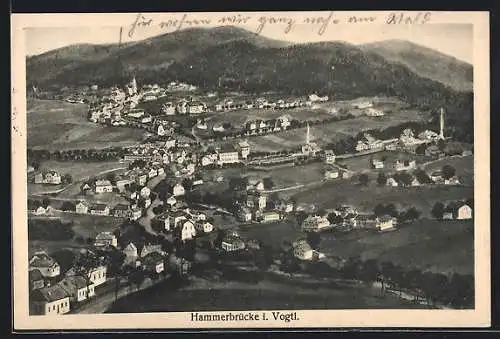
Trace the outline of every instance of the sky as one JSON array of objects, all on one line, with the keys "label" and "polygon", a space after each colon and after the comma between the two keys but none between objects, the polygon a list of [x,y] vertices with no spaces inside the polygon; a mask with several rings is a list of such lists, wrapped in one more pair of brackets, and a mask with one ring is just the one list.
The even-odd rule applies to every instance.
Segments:
[{"label": "sky", "polygon": [[[281,22],[273,23],[268,11],[264,16],[260,13],[242,13],[238,18],[250,17],[247,21],[235,25],[253,32],[258,32],[265,37],[297,43],[327,41],[345,41],[356,45],[392,39],[402,39],[431,48],[469,63],[473,64],[473,26],[469,24],[443,23],[407,25],[391,25],[375,23],[371,24],[344,24],[341,16],[338,24],[334,24],[335,16],[329,12],[309,12],[308,15],[313,14],[320,18],[329,19],[329,23],[320,35],[322,23],[304,23],[304,12],[299,14],[288,12],[274,14],[274,18],[281,19]],[[99,25],[89,23],[78,19],[75,24],[64,21],[50,27],[25,28],[26,50],[27,55],[36,55],[55,49],[74,44],[87,43],[94,44],[117,43],[119,40],[120,24],[123,28],[122,41],[125,42],[142,40],[157,35],[175,31],[181,25],[181,29],[195,26],[194,19],[199,21],[197,27],[203,27],[208,28],[223,25],[219,19],[227,14],[215,13],[190,13],[185,17],[183,13],[154,14],[143,14],[139,22],[150,22],[146,27],[136,25],[133,31],[131,30],[139,15],[130,13],[126,19],[114,20],[107,16],[111,20],[97,20]],[[162,27],[161,23],[168,24],[170,27]],[[202,19],[211,21],[202,23]],[[290,20],[294,23],[289,27]]]}]

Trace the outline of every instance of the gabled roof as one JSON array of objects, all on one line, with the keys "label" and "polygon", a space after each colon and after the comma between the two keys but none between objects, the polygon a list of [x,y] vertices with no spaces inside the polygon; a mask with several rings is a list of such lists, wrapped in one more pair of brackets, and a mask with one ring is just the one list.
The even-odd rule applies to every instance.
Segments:
[{"label": "gabled roof", "polygon": [[64,289],[69,296],[77,295],[79,289],[86,288],[87,286],[87,282],[85,278],[81,276],[68,276],[63,279],[56,285],[58,285]]},{"label": "gabled roof", "polygon": [[44,280],[44,278],[40,271],[41,270],[35,269],[29,271],[29,280],[31,281],[35,281]]},{"label": "gabled roof", "polygon": [[101,232],[96,236],[96,240],[112,240],[116,238],[116,236],[110,232]]},{"label": "gabled roof", "polygon": [[32,300],[38,301],[51,302],[63,299],[67,297],[68,297],[68,293],[59,285],[55,284],[57,285],[54,285],[49,287],[45,287],[34,291],[32,295]]},{"label": "gabled roof", "polygon": [[58,263],[45,252],[36,252],[31,258],[29,262],[30,266],[35,267],[51,267],[58,264]]},{"label": "gabled roof", "polygon": [[92,209],[95,210],[100,210],[102,211],[106,209],[107,208],[109,207],[105,204],[96,204],[92,206]]},{"label": "gabled roof", "polygon": [[160,253],[156,252],[152,252],[143,257],[142,261],[146,264],[152,264],[160,262],[163,262],[164,258],[163,257]]}]

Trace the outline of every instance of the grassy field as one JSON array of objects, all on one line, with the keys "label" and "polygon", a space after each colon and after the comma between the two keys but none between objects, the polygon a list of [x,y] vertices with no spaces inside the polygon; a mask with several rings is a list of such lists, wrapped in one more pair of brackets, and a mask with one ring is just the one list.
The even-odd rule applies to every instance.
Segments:
[{"label": "grassy field", "polygon": [[428,216],[434,204],[439,201],[444,202],[470,198],[474,196],[474,191],[473,187],[456,186],[443,186],[411,187],[407,188],[397,187],[379,186],[373,181],[367,186],[360,186],[357,182],[357,178],[354,177],[348,180],[339,180],[325,183],[321,186],[303,190],[304,191],[298,193],[291,191],[281,195],[294,195],[299,203],[314,204],[318,209],[323,208],[329,209],[338,207],[341,204],[348,204],[356,207],[361,211],[372,212],[375,205],[392,203],[401,208],[413,206],[422,211],[422,216]]},{"label": "grassy field", "polygon": [[44,100],[37,100],[30,103],[31,108],[27,112],[28,147],[35,149],[50,149],[57,150],[74,149],[97,148],[105,148],[115,146],[123,146],[132,145],[142,140],[144,131],[137,129],[118,127],[110,127],[96,124],[87,121],[87,106],[83,104],[72,104],[60,101]]},{"label": "grassy field", "polygon": [[394,171],[394,164],[397,159],[404,159],[415,160],[418,166],[422,163],[426,161],[426,157],[418,155],[395,151],[383,151],[374,154],[364,155],[343,159],[338,159],[336,162],[340,165],[354,171],[360,171],[364,170],[373,169],[370,160],[371,158],[378,159],[384,159],[384,171],[387,172]]},{"label": "grassy field", "polygon": [[371,288],[363,288],[319,287],[311,286],[307,288],[295,286],[293,281],[279,283],[266,279],[256,283],[237,281],[224,281],[218,282],[197,280],[190,282],[189,286],[177,290],[166,284],[160,284],[137,294],[121,299],[107,313],[162,312],[189,311],[242,310],[286,310],[317,309],[363,309],[378,308],[382,309],[407,308],[421,308],[424,307],[392,298],[384,298]]},{"label": "grassy field", "polygon": [[462,156],[457,156],[438,160],[425,166],[426,171],[430,172],[441,169],[445,165],[450,165],[456,169],[456,174],[461,178],[461,182],[466,185],[473,185],[474,179],[474,156],[468,156],[460,157]]},{"label": "grassy field", "polygon": [[274,184],[274,189],[293,186],[301,184],[305,184],[323,179],[324,175],[323,169],[324,167],[323,163],[313,163],[302,166],[295,166],[275,168],[269,171],[248,171],[248,174],[252,177],[261,178],[270,177]]},{"label": "grassy field", "polygon": [[[85,239],[89,237],[95,237],[98,233],[106,231],[114,231],[123,220],[123,219],[112,217],[87,215],[69,214],[65,213],[59,218],[64,222],[74,222],[73,228],[75,236],[81,236]],[[44,250],[50,253],[51,252],[67,248],[70,249],[76,249],[85,247],[85,245],[77,243],[73,238],[72,240],[60,241],[46,241],[42,240],[30,241],[28,243],[28,249],[30,255],[36,251]]]},{"label": "grassy field", "polygon": [[247,121],[260,119],[265,120],[277,119],[282,116],[286,116],[291,119],[295,119],[300,121],[311,120],[321,120],[329,118],[336,114],[328,113],[327,109],[301,108],[283,110],[265,109],[244,109],[219,113],[210,118],[209,125],[210,129],[215,124],[221,124],[227,122],[231,123],[233,127],[240,128],[244,126]]},{"label": "grassy field", "polygon": [[[310,126],[311,140],[321,145],[323,145],[340,140],[348,136],[354,136],[361,131],[371,129],[380,129],[410,121],[421,121],[427,118],[427,114],[418,111],[410,110],[404,110],[391,113],[381,117],[375,117],[361,116],[351,119],[319,125]],[[267,151],[278,151],[283,149],[292,148],[302,145],[305,141],[306,127],[262,136],[247,138],[252,150]]]},{"label": "grassy field", "polygon": [[324,234],[320,246],[322,251],[327,254],[343,256],[359,256],[363,259],[375,259],[379,261],[390,261],[407,268],[412,267],[446,273],[474,274],[474,245],[473,232],[474,226],[473,221],[438,221],[423,219],[412,224],[406,225],[397,231],[378,234],[367,233],[355,234],[346,238],[335,239],[331,234]]}]

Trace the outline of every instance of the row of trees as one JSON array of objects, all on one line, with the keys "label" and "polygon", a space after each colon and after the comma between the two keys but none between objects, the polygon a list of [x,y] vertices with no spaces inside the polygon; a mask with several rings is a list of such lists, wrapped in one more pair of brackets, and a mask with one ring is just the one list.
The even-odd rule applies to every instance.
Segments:
[{"label": "row of trees", "polygon": [[[420,184],[429,184],[433,183],[433,182],[429,175],[425,171],[421,169],[417,169],[412,173],[405,171],[396,172],[392,177],[396,181],[403,186],[410,186],[414,178],[416,178]],[[453,166],[449,165],[444,165],[441,170],[442,176],[445,180],[452,178],[456,175],[456,170]],[[379,172],[376,180],[377,184],[382,186],[387,184],[388,177],[386,173],[382,172]],[[364,173],[359,175],[358,179],[360,184],[364,186],[368,185],[370,181],[370,177]]]},{"label": "row of trees", "polygon": [[441,273],[436,273],[428,271],[422,271],[418,269],[408,269],[390,262],[382,262],[380,263],[373,259],[365,260],[364,261],[359,258],[350,258],[345,264],[341,271],[342,275],[346,278],[357,279],[367,282],[373,282],[378,281],[382,283],[382,289],[390,288],[400,292],[408,292],[415,295],[416,299],[423,296],[431,305],[438,303],[459,308],[469,308],[474,307],[474,277],[470,275],[455,274],[448,276]]},{"label": "row of trees", "polygon": [[41,161],[46,160],[71,161],[95,161],[114,160],[121,159],[127,153],[126,150],[120,147],[112,147],[114,148],[98,149],[83,149],[61,150],[50,151],[44,149],[36,150],[28,148],[27,155],[30,163],[35,169],[39,167]]}]

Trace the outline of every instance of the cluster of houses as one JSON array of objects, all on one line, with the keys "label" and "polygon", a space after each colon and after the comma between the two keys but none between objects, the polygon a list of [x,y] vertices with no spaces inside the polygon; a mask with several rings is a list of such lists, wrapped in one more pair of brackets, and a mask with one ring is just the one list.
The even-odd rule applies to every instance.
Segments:
[{"label": "cluster of houses", "polygon": [[58,315],[68,313],[73,307],[82,302],[95,296],[95,288],[107,282],[107,266],[104,264],[96,263],[95,267],[89,268],[87,275],[77,274],[74,269],[70,269],[63,276],[60,265],[51,257],[47,253],[43,252],[36,252],[29,260],[29,275],[30,307],[30,314],[37,315]]},{"label": "cluster of houses", "polygon": [[[196,236],[211,233],[214,229],[213,224],[208,221],[206,215],[201,212],[192,210],[189,208],[180,209],[175,207],[175,203],[173,203],[168,211],[161,214],[155,217],[155,222],[161,225],[164,232],[172,232],[176,238],[182,241],[187,241],[195,238]],[[174,200],[174,198],[169,200]]]},{"label": "cluster of houses", "polygon": [[[291,124],[291,119],[286,114],[276,119],[265,120],[261,119],[256,119],[247,121],[244,128],[244,135],[254,135],[264,133],[283,131],[288,129]],[[221,127],[215,126],[213,128],[219,128]]]},{"label": "cluster of houses", "polygon": [[420,133],[416,137],[413,130],[408,128],[402,132],[399,138],[396,138],[384,140],[379,140],[367,133],[359,140],[357,142],[355,149],[358,152],[362,152],[372,150],[380,150],[384,149],[394,151],[402,150],[415,152],[416,148],[421,145],[426,144],[426,145],[437,141],[441,139],[440,135],[434,131],[426,130]]},{"label": "cluster of houses", "polygon": [[235,215],[237,219],[244,223],[255,222],[267,223],[279,221],[288,214],[294,211],[294,203],[288,200],[276,201],[268,201],[268,195],[264,192],[265,188],[263,181],[259,179],[249,178],[247,187],[243,191],[239,200],[235,202],[237,207],[235,210]]},{"label": "cluster of houses", "polygon": [[[128,241],[121,247],[117,235],[111,232],[101,232],[95,238],[92,248],[84,250],[99,259],[95,263],[95,267],[90,267],[83,272],[77,273],[74,267],[69,268],[64,274],[59,263],[45,252],[37,252],[29,258],[29,267],[30,315],[59,315],[68,313],[80,304],[98,295],[99,286],[105,284],[108,279],[108,267],[106,261],[106,255],[115,251],[121,252],[124,256],[123,267],[129,267],[142,270],[146,274],[156,275],[166,272],[168,268],[174,269],[184,275],[190,270],[190,263],[182,258],[168,255],[159,244],[146,243],[138,245],[132,241]],[[97,251],[102,254],[97,256]]]},{"label": "cluster of houses", "polygon": [[[142,102],[152,101],[166,96],[168,92],[182,91],[183,90],[191,91],[197,87],[179,83],[173,82],[167,85],[166,89],[156,84],[152,85],[145,85],[139,89],[135,77],[126,85],[124,89],[113,87],[108,90],[102,90],[99,100],[91,102],[88,114],[88,120],[92,122],[104,124],[110,124],[114,126],[122,126],[127,125],[127,120],[134,122],[139,122],[144,124],[151,123],[152,117],[143,110],[136,107]],[[201,113],[206,106],[201,105],[201,109],[193,103],[186,102],[179,102],[177,106],[172,106],[172,110],[167,104],[162,107],[162,111],[167,115],[178,113],[180,114]]]},{"label": "cluster of houses", "polygon": [[240,163],[246,160],[250,153],[250,146],[248,142],[244,140],[239,142],[236,144],[227,144],[220,146],[214,148],[206,151],[201,154],[199,164],[203,167],[212,166],[214,165],[219,166],[223,166],[229,164],[235,164]]},{"label": "cluster of houses", "polygon": [[62,177],[57,171],[53,170],[44,170],[34,175],[34,183],[37,184],[41,184],[60,185],[62,182]]},{"label": "cluster of houses", "polygon": [[221,250],[227,253],[231,253],[246,250],[256,250],[260,249],[260,243],[253,239],[245,239],[235,230],[233,230],[224,235],[225,236],[221,239],[220,248]]},{"label": "cluster of houses", "polygon": [[220,102],[215,105],[215,111],[224,111],[240,109],[291,109],[301,107],[311,107],[315,103],[321,102],[325,102],[329,100],[328,96],[321,96],[321,97],[316,94],[311,94],[305,99],[279,99],[275,101],[271,101],[262,97],[257,98],[254,100],[247,100],[239,102],[235,102],[231,99],[226,99]]}]

